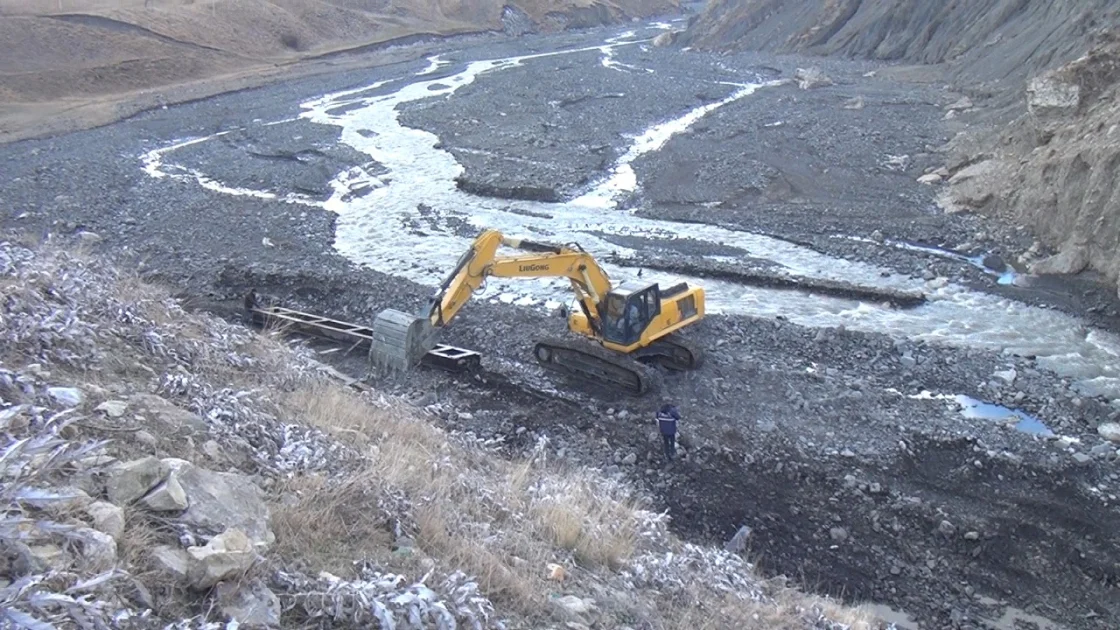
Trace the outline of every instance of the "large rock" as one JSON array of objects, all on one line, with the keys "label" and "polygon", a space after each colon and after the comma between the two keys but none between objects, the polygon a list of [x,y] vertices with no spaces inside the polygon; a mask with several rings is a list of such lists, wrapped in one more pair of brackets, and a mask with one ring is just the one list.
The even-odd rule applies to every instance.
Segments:
[{"label": "large rock", "polygon": [[804,90],[834,85],[832,79],[826,75],[821,69],[814,67],[810,68],[797,68],[794,74],[794,78],[800,88]]},{"label": "large rock", "polygon": [[251,628],[275,627],[279,625],[281,609],[279,598],[259,579],[254,579],[247,583],[225,582],[220,583],[215,590],[221,611],[241,626]]},{"label": "large rock", "polygon": [[1081,90],[1079,84],[1067,82],[1053,73],[1034,78],[1029,83],[1027,89],[1027,98],[1028,110],[1041,130],[1045,132],[1052,132],[1067,122],[1079,109],[1081,97]]},{"label": "large rock", "polygon": [[69,407],[76,407],[82,404],[84,400],[84,396],[80,389],[69,387],[51,387],[47,389],[48,395],[52,401],[59,405]]},{"label": "large rock", "polygon": [[1099,425],[1097,429],[1099,434],[1105,439],[1115,443],[1120,443],[1120,423],[1104,423]]},{"label": "large rock", "polygon": [[141,498],[166,478],[169,472],[169,468],[159,460],[153,457],[146,458],[117,465],[107,471],[106,491],[109,499],[112,503],[119,505],[129,504]]},{"label": "large rock", "polygon": [[1080,273],[1089,265],[1090,259],[1088,250],[1084,247],[1073,243],[1063,247],[1059,253],[1030,265],[1030,272],[1034,274],[1047,275],[1068,275]]},{"label": "large rock", "polygon": [[256,557],[251,540],[240,529],[231,528],[214,537],[206,546],[194,546],[186,549],[189,560],[188,573],[188,583],[193,588],[201,590],[209,589],[219,582],[240,577],[251,567]]},{"label": "large rock", "polygon": [[1007,173],[1006,165],[994,159],[989,159],[968,166],[960,170],[949,179],[951,190],[939,199],[941,206],[948,212],[958,212],[982,208],[1001,195]]},{"label": "large rock", "polygon": [[199,415],[181,408],[161,397],[149,394],[140,394],[129,397],[128,406],[147,421],[145,426],[149,432],[167,439],[188,437],[199,438],[207,435],[209,428],[207,421]]},{"label": "large rock", "polygon": [[81,528],[75,531],[75,535],[82,541],[82,552],[81,559],[87,570],[98,573],[110,570],[116,565],[117,557],[117,547],[116,540],[108,534],[91,528]]},{"label": "large rock", "polygon": [[125,515],[121,508],[113,504],[101,501],[96,501],[86,506],[85,510],[92,520],[93,528],[106,534],[116,539],[120,539],[124,532],[125,526]]},{"label": "large rock", "polygon": [[215,532],[234,527],[244,532],[256,546],[266,547],[274,542],[275,537],[269,526],[270,512],[257,485],[246,476],[234,473],[217,473],[196,466],[183,460],[168,458],[163,461],[174,473],[186,496],[189,506],[178,520]]},{"label": "large rock", "polygon": [[153,511],[166,512],[176,512],[188,509],[189,503],[186,493],[178,479],[179,475],[178,471],[172,471],[166,480],[141,499],[142,504]]},{"label": "large rock", "polygon": [[154,548],[151,552],[151,560],[156,570],[179,582],[186,582],[188,578],[191,558],[185,550],[164,545]]}]

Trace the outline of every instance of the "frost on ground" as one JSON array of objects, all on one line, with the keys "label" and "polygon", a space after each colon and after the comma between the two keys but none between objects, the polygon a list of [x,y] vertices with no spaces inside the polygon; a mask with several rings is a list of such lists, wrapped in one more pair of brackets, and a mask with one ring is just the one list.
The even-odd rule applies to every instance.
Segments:
[{"label": "frost on ground", "polygon": [[159,628],[290,627],[471,628],[870,628],[870,615],[755,578],[750,563],[736,553],[682,543],[669,532],[666,515],[651,512],[631,487],[589,471],[550,462],[546,443],[521,461],[508,460],[471,436],[445,433],[406,403],[343,387],[306,350],[271,331],[261,333],[216,319],[192,315],[157,287],[149,286],[93,257],[61,249],[0,242],[0,478],[0,614],[4,627]]}]

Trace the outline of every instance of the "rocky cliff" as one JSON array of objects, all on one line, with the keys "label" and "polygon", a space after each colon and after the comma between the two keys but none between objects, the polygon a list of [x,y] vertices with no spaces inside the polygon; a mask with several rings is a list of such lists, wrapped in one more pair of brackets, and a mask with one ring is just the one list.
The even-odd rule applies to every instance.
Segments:
[{"label": "rocky cliff", "polygon": [[986,0],[934,2],[919,0],[824,0],[816,3],[787,0],[714,0],[678,39],[679,45],[711,50],[765,50],[775,52],[841,56],[929,66],[938,78],[970,97],[967,109],[952,125],[959,135],[945,147],[949,178],[941,202],[949,211],[980,211],[1015,221],[1033,230],[1056,255],[1031,265],[1036,273],[1075,273],[1088,269],[1102,273],[1114,283],[1120,275],[1120,256],[1117,252],[1120,197],[1112,192],[1120,156],[1115,148],[1120,109],[1116,102],[1119,50],[1112,34],[1120,21],[1120,7],[1107,0],[1072,0],[1064,2],[1031,2],[1027,0]]}]

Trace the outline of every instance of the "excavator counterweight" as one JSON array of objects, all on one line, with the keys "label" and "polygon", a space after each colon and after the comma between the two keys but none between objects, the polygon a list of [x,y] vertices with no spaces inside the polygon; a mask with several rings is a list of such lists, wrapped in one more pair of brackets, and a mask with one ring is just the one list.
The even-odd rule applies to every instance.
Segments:
[{"label": "excavator counterweight", "polygon": [[[578,308],[568,315],[568,329],[577,335],[571,340],[548,339],[537,342],[533,353],[539,365],[548,370],[639,396],[659,389],[662,377],[655,364],[673,370],[696,369],[701,363],[700,352],[678,334],[704,317],[704,289],[681,283],[663,290],[657,283],[613,285],[603,267],[578,245],[556,245],[509,238],[494,230],[483,230],[417,315],[390,308],[380,313],[373,323],[369,360],[373,371],[382,373],[407,371],[417,366],[437,344],[439,330],[448,325],[488,277],[523,278],[566,277],[570,281]],[[501,246],[522,251],[516,255],[498,255]]]}]

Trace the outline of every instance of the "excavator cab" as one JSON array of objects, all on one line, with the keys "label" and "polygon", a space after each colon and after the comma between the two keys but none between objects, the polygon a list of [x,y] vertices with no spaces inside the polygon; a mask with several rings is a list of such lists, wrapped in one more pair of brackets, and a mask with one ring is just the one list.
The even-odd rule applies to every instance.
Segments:
[{"label": "excavator cab", "polygon": [[659,287],[656,283],[642,285],[631,283],[625,283],[607,293],[600,316],[603,324],[602,336],[605,340],[612,343],[628,346],[638,342],[651,321],[660,314],[661,304]]}]

